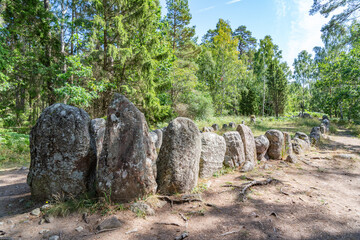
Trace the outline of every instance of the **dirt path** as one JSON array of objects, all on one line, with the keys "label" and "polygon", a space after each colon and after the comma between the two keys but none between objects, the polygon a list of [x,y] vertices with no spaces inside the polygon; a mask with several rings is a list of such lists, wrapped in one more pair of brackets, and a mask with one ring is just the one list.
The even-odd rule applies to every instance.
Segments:
[{"label": "dirt path", "polygon": [[[173,239],[185,231],[189,233],[188,239],[306,239],[360,239],[360,139],[350,137],[346,131],[342,131],[336,136],[330,136],[319,149],[314,149],[295,164],[290,164],[280,161],[270,161],[262,165],[256,170],[246,174],[247,177],[261,180],[270,177],[278,179],[281,183],[264,186],[253,187],[246,202],[238,202],[239,190],[222,186],[226,184],[238,185],[248,181],[241,177],[242,173],[236,172],[204,181],[202,186],[207,186],[207,190],[202,193],[203,200],[214,205],[210,207],[198,202],[175,205],[172,209],[169,204],[160,209],[156,209],[156,215],[138,219],[135,214],[129,211],[116,212],[116,216],[124,223],[120,229],[95,235],[93,230],[105,216],[93,215],[89,217],[90,223],[86,224],[82,219],[81,214],[76,214],[66,218],[58,218],[47,224],[38,225],[39,217],[30,216],[29,211],[25,206],[30,205],[29,190],[25,184],[27,171],[1,172],[0,177],[0,229],[14,239],[47,239],[56,233],[64,239]],[[81,226],[85,229],[81,232],[74,231],[77,226]],[[182,219],[179,212],[188,218],[187,223]],[[160,223],[174,223],[180,226],[158,224]],[[40,230],[48,230],[51,232],[39,234]]]}]

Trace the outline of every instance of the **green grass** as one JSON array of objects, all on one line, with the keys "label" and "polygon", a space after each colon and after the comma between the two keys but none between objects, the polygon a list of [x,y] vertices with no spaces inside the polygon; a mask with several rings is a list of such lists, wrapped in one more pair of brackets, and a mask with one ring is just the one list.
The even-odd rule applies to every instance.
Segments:
[{"label": "green grass", "polygon": [[14,132],[6,129],[0,128],[0,169],[12,168],[14,167],[29,166],[30,160],[29,139],[29,135]]}]

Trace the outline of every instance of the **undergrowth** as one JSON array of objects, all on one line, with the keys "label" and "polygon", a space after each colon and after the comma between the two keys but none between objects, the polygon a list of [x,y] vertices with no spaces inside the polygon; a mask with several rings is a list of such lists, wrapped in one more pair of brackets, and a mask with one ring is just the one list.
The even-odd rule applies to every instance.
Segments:
[{"label": "undergrowth", "polygon": [[29,137],[29,135],[13,132],[6,129],[0,128],[0,169],[16,167],[24,166],[28,166],[30,162]]}]

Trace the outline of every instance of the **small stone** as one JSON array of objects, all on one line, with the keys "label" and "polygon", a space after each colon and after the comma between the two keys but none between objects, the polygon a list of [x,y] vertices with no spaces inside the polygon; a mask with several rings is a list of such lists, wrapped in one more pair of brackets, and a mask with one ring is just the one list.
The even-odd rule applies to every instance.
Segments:
[{"label": "small stone", "polygon": [[334,158],[338,158],[350,160],[351,159],[353,159],[353,156],[348,154],[337,154],[339,155],[335,155]]},{"label": "small stone", "polygon": [[50,237],[49,240],[58,240],[61,238],[57,235],[54,235]]},{"label": "small stone", "polygon": [[133,203],[130,207],[131,211],[135,213],[142,212],[146,214],[147,215],[151,216],[155,215],[155,212],[150,206],[143,202],[135,202],[137,203]]},{"label": "small stone", "polygon": [[78,232],[81,232],[85,229],[81,226],[78,227],[74,229]]},{"label": "small stone", "polygon": [[115,216],[111,216],[113,217],[110,217],[106,219],[101,223],[100,223],[96,229],[98,230],[96,231],[99,231],[109,229],[113,229],[121,227],[122,224],[121,223]]},{"label": "small stone", "polygon": [[129,234],[137,232],[139,230],[136,228],[134,229],[133,229],[129,231],[125,232],[125,234]]},{"label": "small stone", "polygon": [[267,170],[273,167],[272,166],[271,164],[265,164],[264,167],[265,170]]},{"label": "small stone", "polygon": [[292,163],[296,163],[297,162],[297,158],[296,155],[292,154],[288,155],[285,161],[288,162]]},{"label": "small stone", "polygon": [[36,217],[40,216],[41,213],[40,208],[35,208],[37,209],[32,210],[30,214],[34,216],[38,216]]},{"label": "small stone", "polygon": [[19,169],[19,170],[23,171],[29,169],[27,167],[23,166]]},{"label": "small stone", "polygon": [[47,229],[43,229],[39,231],[39,234],[44,234],[49,232],[51,231]]},{"label": "small stone", "polygon": [[46,215],[45,217],[44,215],[44,219],[46,223],[50,223],[53,222],[54,218],[51,216]]},{"label": "small stone", "polygon": [[2,226],[4,223],[5,222],[0,222],[0,226]]}]

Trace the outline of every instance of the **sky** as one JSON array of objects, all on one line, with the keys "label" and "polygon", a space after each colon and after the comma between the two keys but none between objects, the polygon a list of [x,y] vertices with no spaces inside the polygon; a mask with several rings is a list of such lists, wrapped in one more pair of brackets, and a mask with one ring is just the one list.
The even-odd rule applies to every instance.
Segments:
[{"label": "sky", "polygon": [[[217,21],[221,18],[229,21],[233,30],[242,25],[246,26],[258,40],[263,38],[267,35],[271,36],[274,43],[278,45],[283,54],[283,60],[287,62],[290,67],[292,67],[293,61],[302,50],[306,50],[314,56],[313,49],[316,46],[323,46],[321,39],[321,27],[330,20],[319,15],[310,16],[309,11],[314,0],[188,0],[191,14],[192,14],[191,26],[196,26],[196,34],[201,42],[203,35],[210,29],[215,29]],[[163,15],[166,15],[166,0],[160,0]]]}]

